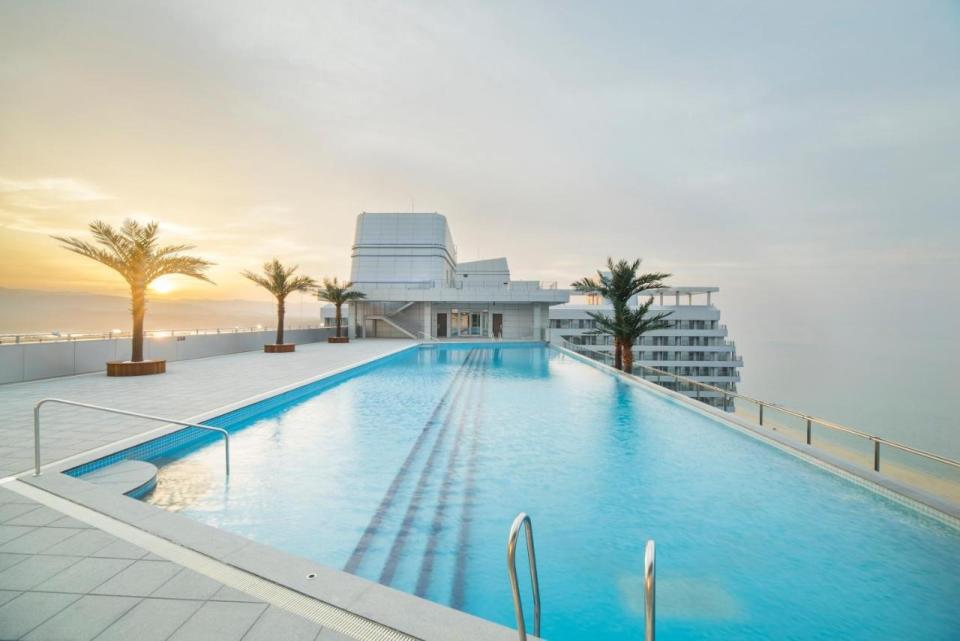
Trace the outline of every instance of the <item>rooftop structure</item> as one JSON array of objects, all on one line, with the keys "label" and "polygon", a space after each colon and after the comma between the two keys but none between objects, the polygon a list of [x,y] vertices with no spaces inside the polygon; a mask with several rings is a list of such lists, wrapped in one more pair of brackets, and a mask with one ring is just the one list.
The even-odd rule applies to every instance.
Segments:
[{"label": "rooftop structure", "polygon": [[569,292],[556,288],[556,283],[545,284],[538,281],[512,280],[507,259],[502,257],[465,262],[458,262],[456,246],[445,216],[437,213],[364,213],[358,216],[352,255],[351,279],[355,289],[366,294],[366,300],[351,305],[349,327],[351,336],[374,337],[489,338],[545,340],[549,306],[569,301]]}]

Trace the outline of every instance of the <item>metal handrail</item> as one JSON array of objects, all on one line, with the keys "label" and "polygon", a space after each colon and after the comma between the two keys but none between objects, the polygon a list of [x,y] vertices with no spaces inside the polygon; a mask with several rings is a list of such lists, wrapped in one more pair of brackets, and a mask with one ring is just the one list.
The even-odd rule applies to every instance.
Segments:
[{"label": "metal handrail", "polygon": [[55,398],[46,398],[35,404],[34,411],[35,467],[34,476],[41,476],[40,424],[40,410],[43,405],[49,403],[55,403],[95,410],[121,415],[196,428],[221,433],[224,439],[225,451],[225,463],[226,475],[230,476],[230,454],[229,433],[224,428],[193,423],[134,412],[99,406],[91,404]]},{"label": "metal handrail", "polygon": [[[772,403],[727,390],[683,376],[641,364],[635,364],[634,366],[661,376],[671,377],[678,382],[682,382],[723,394],[727,398],[741,399],[756,404],[759,409],[759,424],[763,426],[764,416],[764,408],[769,408],[806,420],[806,444],[812,444],[811,424],[815,424],[862,438],[874,443],[874,471],[880,472],[880,444],[940,463],[960,469],[960,462],[934,453],[919,449],[885,438],[858,430]],[[609,353],[574,344],[561,337],[566,348],[576,353],[589,352],[597,355],[604,359],[610,359]]]},{"label": "metal handrail", "polygon": [[645,547],[644,566],[644,592],[645,598],[644,602],[645,618],[645,641],[655,641],[655,585],[656,581],[655,576],[656,572],[655,553],[655,540],[648,540]]},{"label": "metal handrail", "polygon": [[507,542],[507,562],[517,624],[517,628],[520,641],[526,641],[527,637],[522,605],[519,590],[515,561],[517,541],[521,527],[525,526],[528,560],[534,603],[534,636],[540,637],[540,628],[541,612],[539,587],[531,519],[526,513],[522,512],[517,515],[510,529]]}]

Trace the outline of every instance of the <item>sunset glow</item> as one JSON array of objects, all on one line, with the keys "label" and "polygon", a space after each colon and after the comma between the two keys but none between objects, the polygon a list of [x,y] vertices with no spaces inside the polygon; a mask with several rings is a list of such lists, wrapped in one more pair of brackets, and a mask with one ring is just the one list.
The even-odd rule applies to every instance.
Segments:
[{"label": "sunset glow", "polygon": [[175,276],[162,276],[151,283],[149,287],[150,291],[160,294],[167,294],[175,291],[178,287]]}]

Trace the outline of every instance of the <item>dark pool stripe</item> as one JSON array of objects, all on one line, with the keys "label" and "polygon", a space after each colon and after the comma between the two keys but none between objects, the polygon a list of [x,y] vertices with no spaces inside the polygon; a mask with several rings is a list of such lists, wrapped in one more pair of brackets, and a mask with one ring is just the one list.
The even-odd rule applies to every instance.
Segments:
[{"label": "dark pool stripe", "polygon": [[394,478],[351,555],[344,567],[345,571],[355,573],[359,567],[367,550],[379,531],[400,487],[408,474],[412,464],[433,428],[436,424],[442,410],[448,403],[470,365],[476,350],[471,350],[456,373],[447,389],[441,397]]},{"label": "dark pool stripe", "polygon": [[473,427],[465,474],[463,508],[456,550],[456,558],[449,603],[452,608],[464,610],[465,599],[467,551],[469,546],[472,522],[472,513],[474,504],[476,463],[479,440],[479,434],[483,412],[483,391],[485,387],[487,364],[485,359],[481,373],[477,407],[474,414]]},{"label": "dark pool stripe", "polygon": [[[421,562],[420,572],[415,590],[417,596],[426,596],[428,590],[433,568],[433,564],[441,533],[443,529],[449,500],[451,496],[457,462],[467,423],[472,414],[471,407],[476,397],[476,383],[469,391],[460,413],[457,432],[454,439],[435,511],[425,552]],[[482,354],[480,359],[485,362]]]},{"label": "dark pool stripe", "polygon": [[[426,488],[438,456],[443,448],[443,443],[450,426],[453,406],[446,420],[440,428],[432,449],[422,470],[399,530],[394,540],[379,580],[381,584],[390,585],[394,577],[410,532],[424,497]],[[458,391],[458,398],[460,394],[469,384],[469,372],[465,383]],[[479,359],[474,359],[470,368],[471,372],[476,369]]]}]

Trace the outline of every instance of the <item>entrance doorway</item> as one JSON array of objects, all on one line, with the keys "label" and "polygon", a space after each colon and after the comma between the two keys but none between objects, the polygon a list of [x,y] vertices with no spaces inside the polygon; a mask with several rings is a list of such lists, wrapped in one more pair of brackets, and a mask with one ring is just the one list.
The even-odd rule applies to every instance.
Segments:
[{"label": "entrance doorway", "polygon": [[461,311],[453,309],[450,314],[450,337],[460,337],[479,336],[484,335],[484,329],[483,325],[484,315],[479,312]]},{"label": "entrance doorway", "polygon": [[503,320],[503,313],[492,313],[492,332],[494,338],[502,338]]},{"label": "entrance doorway", "polygon": [[447,313],[437,313],[436,324],[437,330],[437,338],[447,338]]}]

